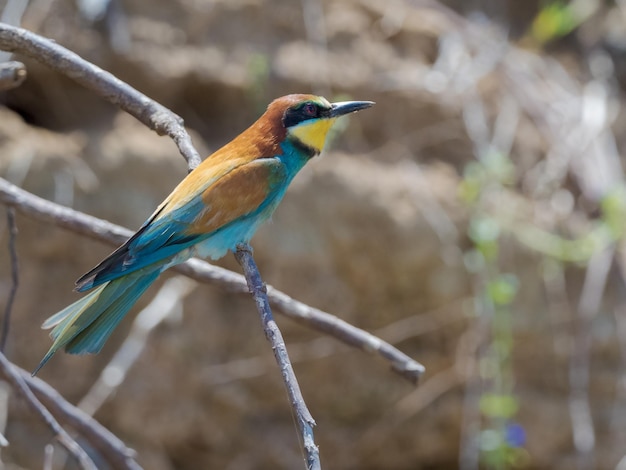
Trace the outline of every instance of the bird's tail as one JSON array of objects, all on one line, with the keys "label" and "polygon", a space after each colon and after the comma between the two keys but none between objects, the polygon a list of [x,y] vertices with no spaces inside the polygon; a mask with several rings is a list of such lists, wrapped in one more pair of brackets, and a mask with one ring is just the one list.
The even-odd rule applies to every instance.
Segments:
[{"label": "bird's tail", "polygon": [[160,274],[162,269],[153,267],[147,267],[103,284],[87,295],[49,318],[42,325],[43,329],[53,328],[50,334],[53,340],[53,344],[33,373],[34,376],[60,348],[65,347],[66,352],[73,354],[98,353],[112,332],[131,307]]}]

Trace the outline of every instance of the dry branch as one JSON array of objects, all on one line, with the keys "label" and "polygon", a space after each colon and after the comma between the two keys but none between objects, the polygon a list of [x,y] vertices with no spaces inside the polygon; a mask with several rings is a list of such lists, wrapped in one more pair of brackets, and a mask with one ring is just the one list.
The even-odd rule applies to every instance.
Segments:
[{"label": "dry branch", "polygon": [[290,361],[284,340],[276,322],[273,317],[269,303],[266,287],[261,277],[256,264],[253,258],[250,246],[246,244],[239,244],[235,256],[244,272],[249,290],[256,303],[266,337],[270,343],[283,378],[292,407],[294,411],[297,425],[303,440],[307,470],[321,470],[319,455],[319,450],[314,440],[313,429],[315,422],[303,398],[297,379]]},{"label": "dry branch", "polygon": [[0,50],[19,53],[39,61],[54,70],[67,76],[130,114],[160,135],[167,135],[173,139],[187,163],[190,171],[200,163],[201,159],[192,144],[182,118],[114,76],[52,41],[24,29],[0,23]]},{"label": "dry branch", "polygon": [[27,73],[25,66],[20,62],[10,61],[8,62],[0,63],[0,91],[6,91],[20,86],[24,81],[26,79]]},{"label": "dry branch", "polygon": [[112,433],[91,417],[68,402],[52,387],[42,380],[31,376],[30,372],[13,366],[41,402],[58,421],[74,429],[116,469],[125,470],[142,470],[134,459],[136,454]]},{"label": "dry branch", "polygon": [[0,372],[8,382],[10,382],[33,411],[42,417],[47,426],[51,429],[55,437],[79,463],[82,468],[86,470],[97,470],[97,468],[87,454],[66,431],[62,428],[54,417],[50,412],[37,398],[26,382],[24,378],[13,364],[0,352]]},{"label": "dry branch", "polygon": [[[330,314],[309,306],[268,285],[267,288],[270,305],[290,318],[313,329],[326,333],[347,344],[366,352],[375,353],[391,363],[392,369],[415,384],[425,370],[423,366],[387,342]],[[19,212],[33,219],[64,228],[88,237],[114,245],[122,244],[132,233],[130,230],[97,218],[57,204],[34,195],[0,178],[0,202],[6,205],[15,207]],[[246,281],[241,275],[197,259],[192,259],[178,266],[173,269],[198,281],[215,285],[227,291],[241,294],[248,293]]]},{"label": "dry branch", "polygon": [[19,285],[19,274],[18,259],[15,244],[17,233],[17,228],[15,220],[15,210],[12,206],[7,209],[7,224],[9,235],[8,246],[10,259],[11,275],[11,286],[7,300],[2,321],[2,330],[0,334],[0,351],[4,352],[6,343],[8,336],[12,311],[17,292]]}]

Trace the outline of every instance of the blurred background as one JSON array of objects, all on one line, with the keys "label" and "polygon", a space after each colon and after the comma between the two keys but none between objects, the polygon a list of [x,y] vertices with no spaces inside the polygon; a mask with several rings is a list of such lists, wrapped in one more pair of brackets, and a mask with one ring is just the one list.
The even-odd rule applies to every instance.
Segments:
[{"label": "blurred background", "polygon": [[[621,155],[626,145],[626,1],[404,0],[31,0],[21,16],[0,0],[5,19],[52,39],[112,73],[183,117],[201,154],[206,155],[234,137],[259,116],[274,97],[293,92],[313,92],[331,99],[376,100],[376,107],[343,120],[324,155],[312,161],[296,179],[274,217],[252,240],[264,280],[290,295],[382,337],[425,365],[427,372],[417,388],[389,370],[388,364],[278,316],[304,395],[317,422],[316,437],[325,469],[626,469],[626,229],[626,192]],[[302,469],[300,445],[282,383],[250,298],[176,280],[183,302],[150,334],[145,349],[113,394],[104,400],[89,390],[131,330],[132,318],[126,319],[99,356],[77,357],[59,354],[39,374],[73,403],[81,403],[137,453],[145,469]],[[185,174],[186,166],[173,143],[64,77],[20,56],[28,67],[28,79],[20,88],[0,94],[0,172],[5,178],[45,198],[136,229]],[[111,251],[110,247],[17,215],[20,282],[6,355],[31,371],[50,345],[39,323],[75,298],[73,281]],[[0,389],[7,446],[0,454],[5,468],[40,468],[49,432],[6,387]],[[1,217],[0,298],[4,307],[11,286],[5,217]],[[171,273],[139,301],[145,307]],[[239,272],[232,255],[218,263]]]}]

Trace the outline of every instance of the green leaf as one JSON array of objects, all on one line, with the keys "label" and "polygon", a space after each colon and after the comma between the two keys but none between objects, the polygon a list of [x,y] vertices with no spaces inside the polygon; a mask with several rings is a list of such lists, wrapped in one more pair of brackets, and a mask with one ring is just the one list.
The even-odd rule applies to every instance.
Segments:
[{"label": "green leaf", "polygon": [[484,394],[480,400],[480,411],[486,416],[492,418],[506,418],[504,419],[512,418],[517,412],[519,407],[517,399],[513,395],[495,394]]},{"label": "green leaf", "polygon": [[470,221],[469,234],[470,238],[478,245],[484,242],[498,241],[497,240],[500,234],[500,225],[496,219],[489,217],[475,217]]},{"label": "green leaf", "polygon": [[626,214],[626,189],[622,184],[608,192],[602,199],[601,204],[603,219],[613,237],[617,239],[621,238],[624,234],[625,230]]},{"label": "green leaf", "polygon": [[553,2],[542,8],[534,20],[531,27],[531,33],[533,37],[541,43],[546,43],[556,38],[564,36],[568,34],[578,26],[579,22],[575,16],[569,4],[561,2]]},{"label": "green leaf", "polygon": [[513,301],[518,290],[519,282],[516,276],[509,274],[499,276],[499,278],[490,282],[487,286],[487,291],[489,296],[494,303],[501,306],[510,304]]}]

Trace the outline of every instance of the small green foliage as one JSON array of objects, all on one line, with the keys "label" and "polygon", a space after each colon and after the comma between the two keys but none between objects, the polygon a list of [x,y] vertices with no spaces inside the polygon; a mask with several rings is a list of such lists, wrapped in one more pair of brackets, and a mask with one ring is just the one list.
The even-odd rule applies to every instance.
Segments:
[{"label": "small green foliage", "polygon": [[481,191],[484,185],[484,167],[478,162],[471,162],[466,165],[464,172],[464,178],[459,186],[458,193],[461,200],[467,204],[472,204],[476,202],[481,193]]},{"label": "small green foliage", "polygon": [[566,35],[573,31],[578,26],[580,22],[571,8],[570,4],[560,1],[557,1],[549,3],[542,8],[537,15],[534,20],[531,27],[531,36],[540,43],[544,44],[555,39]]},{"label": "small green foliage", "polygon": [[467,178],[462,181],[458,187],[458,195],[462,202],[467,204],[471,204],[475,202],[480,194],[481,190],[481,186],[479,182]]},{"label": "small green foliage", "polygon": [[485,259],[483,255],[480,251],[475,249],[470,250],[466,251],[463,258],[465,267],[469,273],[476,274],[482,272],[485,268]]},{"label": "small green foliage", "polygon": [[509,468],[514,466],[513,462],[524,462],[516,456],[528,454],[523,447],[523,439],[509,440],[509,428],[524,432],[523,428],[512,421],[519,410],[518,401],[513,391],[513,374],[511,359],[513,349],[512,320],[511,308],[519,288],[519,279],[513,274],[501,273],[499,263],[501,238],[508,225],[496,212],[493,216],[493,209],[501,197],[506,187],[515,184],[515,168],[508,156],[495,152],[490,152],[478,160],[470,163],[465,168],[463,181],[459,188],[459,198],[469,206],[471,214],[467,234],[473,245],[465,254],[464,263],[469,273],[475,277],[477,289],[474,298],[476,314],[489,320],[491,328],[491,342],[486,345],[478,359],[478,371],[481,381],[485,384],[479,405],[482,416],[482,428],[478,443],[484,468]]},{"label": "small green foliage", "polygon": [[478,202],[478,198],[482,195],[485,189],[494,184],[507,185],[513,184],[515,179],[515,168],[512,162],[507,156],[497,152],[491,152],[479,161],[471,162],[467,164],[464,170],[464,178],[458,189],[458,194],[461,200],[467,204],[473,204]]},{"label": "small green foliage", "polygon": [[588,233],[576,239],[567,239],[536,227],[528,225],[519,228],[514,232],[519,241],[526,245],[533,250],[544,255],[548,256],[560,261],[577,263],[588,261],[593,254],[607,246],[615,240],[605,224],[601,223]]},{"label": "small green foliage", "polygon": [[483,256],[487,260],[494,260],[498,255],[498,241],[500,234],[500,226],[496,220],[490,217],[476,216],[471,219],[468,235],[474,243],[475,247]]},{"label": "small green foliage", "polygon": [[487,284],[487,293],[495,305],[500,306],[511,304],[513,301],[517,292],[519,282],[517,277],[512,274],[504,274],[499,276]]},{"label": "small green foliage", "polygon": [[485,393],[480,400],[480,411],[486,416],[492,418],[502,418],[509,419],[515,416],[519,408],[518,401],[514,396],[507,394]]},{"label": "small green foliage", "polygon": [[626,210],[626,189],[623,185],[619,185],[608,192],[601,200],[602,218],[604,223],[614,239],[622,238],[625,232]]},{"label": "small green foliage", "polygon": [[487,174],[490,180],[495,181],[506,186],[513,184],[515,180],[515,166],[508,156],[499,152],[490,152],[482,159],[482,164],[487,170]]},{"label": "small green foliage", "polygon": [[621,239],[626,235],[626,188],[621,185],[607,192],[600,202],[602,214],[600,219],[595,224],[592,229],[577,238],[569,239],[531,225],[524,225],[517,228],[514,233],[520,242],[539,253],[562,262],[581,263],[587,262],[594,254]]},{"label": "small green foliage", "polygon": [[470,222],[469,232],[468,234],[474,243],[479,244],[489,242],[497,241],[500,235],[500,225],[494,218],[486,216],[476,216]]}]

